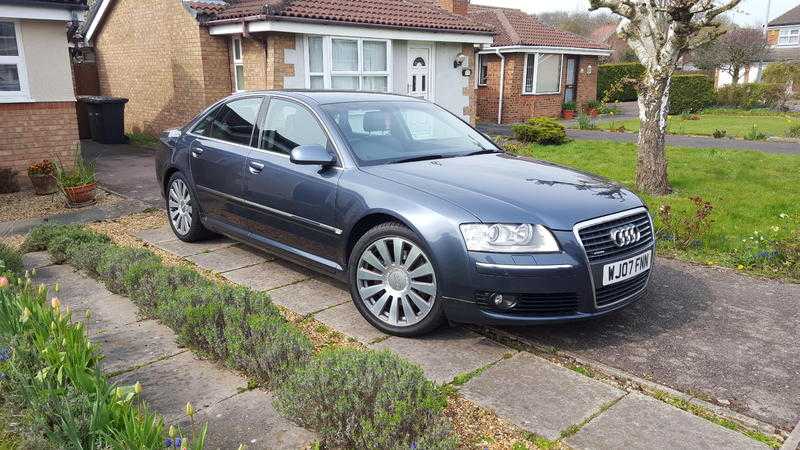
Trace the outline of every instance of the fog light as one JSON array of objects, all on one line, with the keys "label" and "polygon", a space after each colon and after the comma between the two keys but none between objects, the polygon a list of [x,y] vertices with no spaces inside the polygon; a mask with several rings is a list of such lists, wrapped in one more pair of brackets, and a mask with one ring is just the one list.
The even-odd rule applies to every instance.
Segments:
[{"label": "fog light", "polygon": [[510,309],[516,306],[517,301],[516,297],[511,295],[498,293],[491,296],[491,301],[496,307],[506,309]]}]

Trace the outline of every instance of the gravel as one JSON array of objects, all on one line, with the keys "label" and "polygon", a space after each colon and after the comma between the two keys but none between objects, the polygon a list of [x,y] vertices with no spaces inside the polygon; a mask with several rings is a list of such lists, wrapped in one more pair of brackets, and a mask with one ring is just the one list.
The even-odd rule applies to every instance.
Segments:
[{"label": "gravel", "polygon": [[[20,192],[0,195],[0,222],[38,218],[42,218],[68,212],[75,211],[75,209],[66,208],[66,200],[63,194],[59,192],[54,194],[41,196],[35,195],[32,190],[22,190]],[[96,189],[96,196],[97,204],[104,205],[119,203],[122,199],[101,189]]]}]

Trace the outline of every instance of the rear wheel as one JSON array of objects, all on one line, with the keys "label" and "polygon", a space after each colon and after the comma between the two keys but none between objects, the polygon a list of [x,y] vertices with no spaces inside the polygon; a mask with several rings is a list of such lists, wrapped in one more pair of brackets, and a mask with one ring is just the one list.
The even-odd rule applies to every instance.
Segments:
[{"label": "rear wheel", "polygon": [[433,331],[442,323],[444,316],[441,303],[438,299],[437,271],[422,242],[411,230],[399,223],[386,223],[369,230],[356,244],[350,258],[349,269],[351,295],[358,310],[373,326],[387,333],[402,336],[417,336]]},{"label": "rear wheel", "polygon": [[206,239],[212,235],[202,224],[199,217],[199,209],[192,191],[186,179],[182,173],[176,172],[169,178],[166,200],[167,213],[171,228],[177,237],[181,240],[187,242],[193,242]]}]

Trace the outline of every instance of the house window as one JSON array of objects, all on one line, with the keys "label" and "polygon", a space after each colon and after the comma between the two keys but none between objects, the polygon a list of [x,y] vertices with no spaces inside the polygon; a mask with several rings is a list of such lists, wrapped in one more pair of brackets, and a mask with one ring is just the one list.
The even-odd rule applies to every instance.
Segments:
[{"label": "house window", "polygon": [[800,28],[795,29],[782,29],[780,32],[779,45],[784,45],[789,46],[796,45],[800,45]]},{"label": "house window", "polygon": [[555,94],[560,93],[562,69],[562,55],[558,54],[547,54],[534,53],[526,55],[524,75],[523,94]]},{"label": "house window", "polygon": [[11,22],[0,22],[0,100],[17,100],[27,97],[27,81],[24,58],[22,53],[21,42],[18,24]]},{"label": "house window", "polygon": [[327,36],[308,36],[307,41],[307,51],[308,69],[307,88],[314,89],[355,90],[381,92],[389,92],[391,84],[391,41],[381,40],[333,37]]},{"label": "house window", "polygon": [[244,66],[243,55],[242,40],[238,37],[234,37],[232,40],[232,48],[231,52],[232,58],[232,66],[234,81],[234,89],[237,93],[246,89],[245,85]]},{"label": "house window", "polygon": [[488,66],[487,59],[486,55],[478,54],[478,66],[479,70],[478,79],[478,86],[483,86],[487,85],[488,77]]}]

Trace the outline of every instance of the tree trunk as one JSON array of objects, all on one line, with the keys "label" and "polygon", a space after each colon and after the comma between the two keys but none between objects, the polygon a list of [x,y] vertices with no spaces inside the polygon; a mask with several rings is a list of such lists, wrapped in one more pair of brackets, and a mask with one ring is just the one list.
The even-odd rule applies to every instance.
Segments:
[{"label": "tree trunk", "polygon": [[646,75],[640,90],[638,102],[641,123],[638,142],[638,154],[636,172],[636,186],[640,191],[653,195],[664,195],[671,192],[667,176],[667,163],[665,147],[665,140],[671,81],[670,76],[656,78]]},{"label": "tree trunk", "polygon": [[740,76],[740,66],[734,66],[732,69],[732,74],[731,72],[732,80],[732,84],[734,85],[738,85],[739,80]]}]

